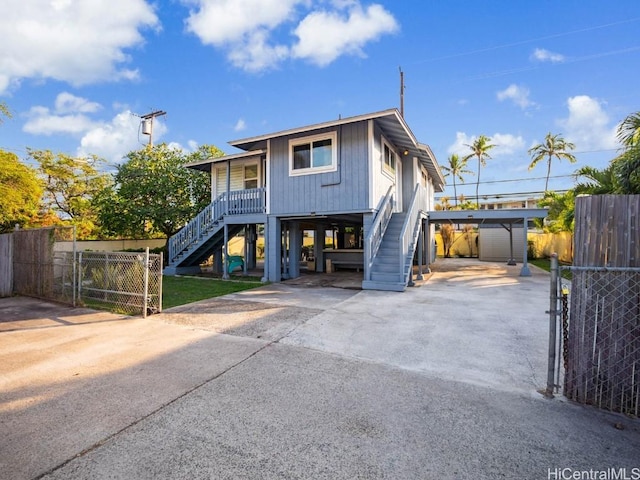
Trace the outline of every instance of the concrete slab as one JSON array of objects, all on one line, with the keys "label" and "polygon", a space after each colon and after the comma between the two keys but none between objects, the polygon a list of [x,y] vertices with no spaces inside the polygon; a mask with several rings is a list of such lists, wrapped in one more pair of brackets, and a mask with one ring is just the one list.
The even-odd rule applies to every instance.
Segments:
[{"label": "concrete slab", "polygon": [[290,333],[282,343],[378,362],[410,370],[433,374],[443,378],[494,387],[502,391],[516,390],[533,392],[546,386],[546,373],[548,318],[545,312],[549,304],[549,274],[534,267],[532,277],[519,277],[519,267],[480,262],[471,258],[436,262],[431,276],[418,287],[407,289],[404,293],[371,291],[363,291],[316,316]]},{"label": "concrete slab", "polygon": [[267,343],[259,340],[220,335],[213,332],[179,327],[154,320],[122,316],[82,309],[74,310],[64,306],[28,299],[0,299],[4,330],[0,335],[0,478],[15,479],[36,477],[144,418],[247,358]]}]

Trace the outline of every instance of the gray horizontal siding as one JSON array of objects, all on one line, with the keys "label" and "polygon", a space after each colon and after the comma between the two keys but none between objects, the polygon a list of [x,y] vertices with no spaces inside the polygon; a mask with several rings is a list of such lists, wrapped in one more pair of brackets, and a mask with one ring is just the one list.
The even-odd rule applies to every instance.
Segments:
[{"label": "gray horizontal siding", "polygon": [[270,151],[270,183],[268,191],[270,198],[270,214],[275,215],[304,215],[312,213],[323,214],[345,212],[366,211],[368,207],[368,146],[367,121],[337,127],[337,143],[338,171],[307,175],[289,176],[289,160],[288,143],[290,139],[334,131],[329,129],[311,132],[305,135],[284,137],[271,140]]}]

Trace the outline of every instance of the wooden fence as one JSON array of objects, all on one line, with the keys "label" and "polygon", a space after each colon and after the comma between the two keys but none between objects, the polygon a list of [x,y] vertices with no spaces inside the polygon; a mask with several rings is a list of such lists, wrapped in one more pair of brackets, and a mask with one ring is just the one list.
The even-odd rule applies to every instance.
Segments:
[{"label": "wooden fence", "polygon": [[13,292],[13,238],[11,233],[0,235],[0,297],[12,296]]},{"label": "wooden fence", "polygon": [[640,267],[640,195],[596,195],[576,198],[575,207],[575,218],[574,241],[575,248],[573,265],[578,266],[617,267]]},{"label": "wooden fence", "polygon": [[640,273],[640,226],[637,221],[640,210],[640,195],[624,196],[604,195],[577,198],[575,213],[575,242],[574,265],[566,268],[571,271],[570,306],[568,322],[564,327],[568,337],[565,362],[565,395],[572,400],[638,416],[640,409]]}]

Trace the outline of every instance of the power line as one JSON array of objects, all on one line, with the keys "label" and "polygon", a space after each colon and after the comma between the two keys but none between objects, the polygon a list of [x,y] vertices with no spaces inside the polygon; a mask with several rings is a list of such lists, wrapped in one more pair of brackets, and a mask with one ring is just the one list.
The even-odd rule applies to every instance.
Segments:
[{"label": "power line", "polygon": [[426,63],[429,62],[443,60],[482,53],[505,48],[522,45],[524,44],[566,36],[578,33],[582,33],[604,28],[621,25],[627,23],[631,23],[640,20],[640,17],[635,17],[629,19],[591,27],[565,32],[558,33],[531,39],[514,42],[511,43],[478,49],[471,51],[448,55],[414,62],[414,64]]},{"label": "power line", "polygon": [[[540,180],[544,180],[548,177],[530,177],[526,178],[508,179],[498,180],[482,181],[478,184],[486,184],[501,183],[516,182],[529,181]],[[562,175],[550,176],[549,179],[570,178],[574,177],[573,173],[566,175]],[[469,186],[475,186],[477,182],[469,183],[464,182],[460,183],[456,183],[456,188],[462,185]],[[446,186],[452,186],[451,184]]]}]

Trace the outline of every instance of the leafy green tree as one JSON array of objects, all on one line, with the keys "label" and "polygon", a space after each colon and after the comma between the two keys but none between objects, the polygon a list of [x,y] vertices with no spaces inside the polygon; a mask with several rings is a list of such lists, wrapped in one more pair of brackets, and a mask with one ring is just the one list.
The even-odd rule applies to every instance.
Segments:
[{"label": "leafy green tree", "polygon": [[56,213],[63,223],[77,225],[79,238],[90,238],[94,236],[96,228],[97,213],[93,201],[95,196],[110,184],[110,176],[100,171],[100,167],[104,161],[96,156],[92,155],[87,157],[73,157],[63,153],[55,154],[49,150],[36,150],[28,149],[28,155],[39,164],[39,171],[45,184],[44,199],[45,209],[49,209]]},{"label": "leafy green tree", "polygon": [[21,163],[18,157],[14,154],[0,149],[0,234],[12,230],[17,223],[23,226],[28,225],[33,218],[37,216],[40,208],[40,202],[43,192],[43,186],[36,170]]},{"label": "leafy green tree", "polygon": [[215,147],[204,145],[192,154],[185,154],[182,150],[168,147],[165,143],[130,152],[127,156],[127,161],[118,167],[113,187],[104,190],[99,197],[100,219],[104,234],[112,236],[131,236],[137,238],[161,235],[167,238],[174,234],[210,203],[210,178],[206,173],[184,167],[186,163],[222,155],[221,151]]},{"label": "leafy green tree", "polygon": [[486,159],[490,159],[491,157],[488,152],[497,145],[490,143],[491,139],[485,135],[481,135],[471,144],[464,144],[471,149],[471,153],[463,158],[463,161],[467,161],[474,156],[478,159],[478,165],[476,187],[476,205],[479,210],[479,188],[481,168],[482,166],[486,166]]},{"label": "leafy green tree", "polygon": [[456,154],[452,154],[447,158],[448,164],[441,166],[441,169],[445,171],[445,177],[451,176],[453,178],[454,198],[454,205],[457,206],[457,199],[456,180],[458,180],[462,183],[464,183],[464,174],[474,173],[466,168],[468,159],[462,159]]},{"label": "leafy green tree", "polygon": [[640,112],[636,112],[627,116],[618,127],[617,136],[618,139],[624,146],[629,147],[640,144]]},{"label": "leafy green tree", "polygon": [[574,223],[575,199],[576,192],[572,189],[563,194],[550,191],[545,192],[544,197],[538,204],[542,207],[549,207],[548,215],[545,221],[546,227],[550,232],[573,231]]},{"label": "leafy green tree", "polygon": [[530,171],[543,159],[547,158],[547,171],[545,185],[545,193],[548,189],[548,181],[550,176],[552,159],[555,157],[559,160],[565,159],[572,163],[576,162],[575,156],[568,151],[575,149],[575,144],[566,141],[560,134],[552,135],[550,132],[546,135],[543,143],[534,146],[527,151],[532,156],[532,160],[529,166]]}]

